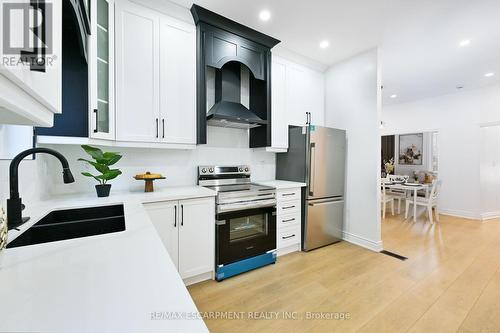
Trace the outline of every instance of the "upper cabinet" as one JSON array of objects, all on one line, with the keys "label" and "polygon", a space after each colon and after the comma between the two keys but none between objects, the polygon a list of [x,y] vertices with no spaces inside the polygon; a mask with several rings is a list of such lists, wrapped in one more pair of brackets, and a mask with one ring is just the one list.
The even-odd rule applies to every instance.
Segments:
[{"label": "upper cabinet", "polygon": [[[324,126],[324,74],[309,68],[279,57],[273,55],[272,62],[272,74],[271,78],[272,86],[272,138],[269,150],[278,152],[288,148],[288,125],[304,126],[309,122],[313,125]],[[311,115],[308,117],[307,112]]]},{"label": "upper cabinet", "polygon": [[89,116],[89,136],[98,139],[106,139],[111,140],[115,139],[115,117],[114,94],[114,0],[91,0],[91,33],[89,45],[89,105],[90,109]]},{"label": "upper cabinet", "polygon": [[[0,14],[3,22],[0,26],[0,37],[1,43],[0,56],[3,60],[0,64],[0,124],[34,125],[41,126],[52,126],[54,114],[61,113],[61,97],[62,29],[62,1],[54,1],[42,9],[34,10],[37,5],[24,2],[1,3]],[[31,27],[22,20],[25,12],[33,21],[35,12],[47,19],[45,24],[35,27]],[[36,32],[44,39],[44,44],[37,36]],[[41,66],[36,65],[33,61],[39,61]],[[21,61],[22,57],[25,61]]]},{"label": "upper cabinet", "polygon": [[116,52],[116,139],[120,141],[170,143],[175,144],[195,144],[196,112],[195,96],[196,90],[196,32],[194,26],[184,23],[128,1],[116,1],[116,36],[115,42]]},{"label": "upper cabinet", "polygon": [[[193,3],[191,10],[197,29],[197,66],[196,70],[197,80],[197,144],[207,144],[207,125],[249,129],[249,147],[265,147],[271,145],[271,49],[280,41],[276,39],[245,26],[197,5]],[[214,88],[210,85],[215,81]],[[209,101],[215,101],[214,105]]]},{"label": "upper cabinet", "polygon": [[196,30],[194,26],[182,23],[164,16],[160,21],[160,112],[162,133],[161,138],[164,143],[191,144],[196,144]]}]

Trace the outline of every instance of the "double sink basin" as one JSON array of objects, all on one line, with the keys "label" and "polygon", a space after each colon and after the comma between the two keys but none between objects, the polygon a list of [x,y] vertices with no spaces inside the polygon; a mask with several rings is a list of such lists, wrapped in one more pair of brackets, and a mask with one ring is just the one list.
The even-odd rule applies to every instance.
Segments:
[{"label": "double sink basin", "polygon": [[123,231],[125,230],[125,221],[123,204],[116,205],[82,208],[52,211],[7,245],[7,248],[12,248],[37,244],[64,240],[98,235]]}]

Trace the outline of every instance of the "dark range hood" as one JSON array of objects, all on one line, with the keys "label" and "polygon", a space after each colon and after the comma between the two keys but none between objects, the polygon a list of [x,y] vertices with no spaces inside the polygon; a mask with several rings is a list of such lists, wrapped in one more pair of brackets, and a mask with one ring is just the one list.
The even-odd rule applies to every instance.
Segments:
[{"label": "dark range hood", "polygon": [[209,111],[207,115],[207,120],[209,125],[216,126],[238,128],[244,128],[242,129],[253,128],[267,124],[267,121],[260,118],[241,103],[241,67],[239,63],[235,62],[229,62],[223,66],[221,70],[216,72],[215,85],[215,105]]},{"label": "dark range hood", "polygon": [[[194,4],[190,9],[197,28],[197,144],[207,144],[207,125],[249,129],[249,144],[251,148],[271,146],[271,49],[280,41],[274,38]],[[242,103],[242,86],[249,89],[244,92],[245,100],[248,96],[248,103]],[[207,110],[207,102],[215,98],[215,104]],[[211,73],[215,73],[215,88],[211,79]],[[216,95],[206,96],[214,90]],[[244,78],[241,71],[245,73]]]}]

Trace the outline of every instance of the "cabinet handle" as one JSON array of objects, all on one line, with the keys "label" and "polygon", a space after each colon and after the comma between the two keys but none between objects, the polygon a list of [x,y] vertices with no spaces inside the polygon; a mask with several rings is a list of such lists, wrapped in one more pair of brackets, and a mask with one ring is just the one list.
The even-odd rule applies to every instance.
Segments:
[{"label": "cabinet handle", "polygon": [[95,129],[92,131],[95,133],[99,132],[98,131],[98,109],[95,109],[93,110],[95,114]]},{"label": "cabinet handle", "polygon": [[183,214],[184,210],[183,211],[183,206],[181,203],[181,226],[183,226],[184,218]]},{"label": "cabinet handle", "polygon": [[287,239],[292,238],[296,236],[297,235],[293,234],[289,236],[282,236],[282,239]]},{"label": "cabinet handle", "polygon": [[178,226],[177,225],[177,205],[175,205],[174,208],[174,227]]},{"label": "cabinet handle", "polygon": [[165,120],[163,117],[162,122],[162,138],[165,138]]},{"label": "cabinet handle", "polygon": [[159,120],[160,119],[156,118],[156,138],[159,138]]},{"label": "cabinet handle", "polygon": [[294,204],[293,206],[289,206],[281,208],[284,210],[287,209],[295,208],[296,207]]},{"label": "cabinet handle", "polygon": [[283,194],[281,195],[283,196],[292,196],[296,193],[285,193]]},{"label": "cabinet handle", "polygon": [[291,219],[282,220],[282,222],[290,222],[295,220],[295,218],[291,218]]}]

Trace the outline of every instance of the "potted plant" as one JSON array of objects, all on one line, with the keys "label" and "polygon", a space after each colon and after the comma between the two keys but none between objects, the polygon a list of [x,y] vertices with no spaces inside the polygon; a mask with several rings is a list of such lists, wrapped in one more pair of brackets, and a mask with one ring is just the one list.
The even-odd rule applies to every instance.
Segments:
[{"label": "potted plant", "polygon": [[388,161],[384,160],[384,168],[387,175],[391,174],[394,170],[394,158],[392,158]]},{"label": "potted plant", "polygon": [[77,159],[83,161],[93,166],[100,174],[98,175],[94,175],[88,172],[82,172],[82,175],[94,178],[99,184],[95,186],[98,197],[105,197],[109,196],[111,185],[106,183],[123,173],[118,169],[111,169],[110,167],[118,162],[122,157],[119,153],[111,152],[104,152],[100,149],[86,145],[82,145],[83,150],[90,155],[93,161],[82,158]]}]

